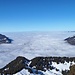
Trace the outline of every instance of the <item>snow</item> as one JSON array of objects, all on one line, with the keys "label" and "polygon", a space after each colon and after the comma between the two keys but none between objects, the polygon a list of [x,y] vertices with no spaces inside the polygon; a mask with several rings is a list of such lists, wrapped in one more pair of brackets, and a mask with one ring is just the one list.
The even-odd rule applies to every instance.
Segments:
[{"label": "snow", "polygon": [[[0,68],[1,68],[14,59],[18,56],[23,56],[29,59],[31,59],[38,56],[45,56],[43,57],[48,56],[59,56],[64,57],[62,56],[70,57],[74,57],[75,55],[75,46],[73,46],[64,41],[64,39],[68,37],[73,36],[75,35],[75,32],[70,32],[65,31],[61,32],[20,32],[0,33],[4,35],[5,35],[10,38],[13,39],[12,44],[1,44],[0,47]],[[55,62],[54,64],[55,66],[61,69],[65,69],[65,68],[69,69],[70,63],[67,63],[69,65],[65,65],[66,63],[65,61],[65,64],[62,65],[61,62],[58,66]],[[56,73],[54,70],[52,71],[47,71],[43,74],[47,75],[51,75],[50,74],[52,75],[55,75],[54,72]],[[29,74],[30,73],[25,70],[23,70],[23,74],[25,71],[25,73],[29,73],[26,75],[30,75]],[[61,75],[60,73],[57,75]],[[19,75],[21,74],[16,74]],[[64,67],[62,66],[64,65]],[[53,71],[53,74],[52,73]]]},{"label": "snow", "polygon": [[46,70],[46,72],[42,71],[39,70],[39,74],[35,74],[35,71],[37,71],[33,69],[34,74],[30,74],[27,70],[23,69],[23,70],[13,75],[41,75],[42,72],[43,74],[44,75],[62,75],[62,70],[65,71],[65,70],[69,70],[69,67],[74,64],[75,64],[74,62],[68,62],[70,63],[64,62],[66,63],[61,63],[57,64],[56,62],[52,62],[52,66],[60,70],[58,71],[57,71],[54,69],[50,70]]},{"label": "snow", "polygon": [[23,70],[13,75],[30,75],[30,74],[27,70],[23,69]]}]

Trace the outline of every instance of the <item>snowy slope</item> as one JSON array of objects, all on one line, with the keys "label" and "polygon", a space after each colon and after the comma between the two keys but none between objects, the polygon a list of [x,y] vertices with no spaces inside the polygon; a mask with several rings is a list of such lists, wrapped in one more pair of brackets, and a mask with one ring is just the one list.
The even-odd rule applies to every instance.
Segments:
[{"label": "snowy slope", "polygon": [[[3,34],[14,40],[12,43],[13,44],[4,44],[0,45],[0,68],[1,68],[11,61],[12,60],[16,58],[18,56],[23,56],[29,59],[31,59],[37,56],[59,56],[63,57],[64,56],[71,57],[75,56],[75,46],[70,45],[64,41],[64,39],[70,36],[71,36],[75,35],[75,32],[69,32],[66,31],[62,32],[21,32],[5,33],[0,33]],[[51,74],[46,74],[49,75]]]},{"label": "snowy slope", "polygon": [[[37,74],[34,72],[34,74],[33,73],[29,73],[28,70],[23,69],[23,70],[13,75],[63,75],[62,73],[62,69],[63,71],[67,70],[71,70],[69,68],[71,65],[72,63],[72,65],[75,64],[74,62],[68,62],[70,63],[65,62],[64,64],[61,63],[57,64],[56,62],[52,62],[52,66],[53,66],[59,69],[59,71],[56,71],[56,69],[48,70],[44,71],[46,72],[39,70],[39,73]],[[34,69],[33,68],[33,70],[34,70]]]}]

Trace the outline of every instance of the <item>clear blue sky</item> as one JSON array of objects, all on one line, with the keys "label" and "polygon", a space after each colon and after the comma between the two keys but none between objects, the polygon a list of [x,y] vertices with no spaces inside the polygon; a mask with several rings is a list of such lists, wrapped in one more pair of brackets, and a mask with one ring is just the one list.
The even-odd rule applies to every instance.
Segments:
[{"label": "clear blue sky", "polygon": [[21,31],[58,31],[75,30],[75,0],[0,0],[0,32],[6,32]]}]

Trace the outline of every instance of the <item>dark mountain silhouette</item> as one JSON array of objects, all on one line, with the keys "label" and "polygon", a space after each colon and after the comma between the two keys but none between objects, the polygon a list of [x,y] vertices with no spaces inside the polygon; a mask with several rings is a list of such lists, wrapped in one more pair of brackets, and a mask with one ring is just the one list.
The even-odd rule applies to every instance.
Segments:
[{"label": "dark mountain silhouette", "polygon": [[[9,63],[6,66],[0,69],[0,73],[1,73],[1,75],[3,75],[3,74],[6,75],[9,74],[9,75],[12,75],[21,71],[22,69],[27,69],[30,73],[33,73],[33,74],[40,74],[40,75],[44,75],[41,71],[46,71],[46,70],[49,70],[49,69],[52,70],[55,69],[56,71],[59,71],[59,69],[57,67],[52,66],[52,62],[56,62],[58,65],[59,63],[63,63],[64,64],[65,63],[65,60],[68,63],[73,61],[75,62],[75,57],[71,57],[70,59],[69,57],[35,57],[35,58],[33,58],[33,59],[29,60],[26,58],[25,57],[19,56],[17,58]],[[70,67],[71,71],[68,70],[65,70],[64,71],[62,70],[62,73],[63,75],[69,75],[70,73],[72,73],[72,67]],[[75,68],[75,66],[73,68]],[[74,71],[74,70],[73,70]],[[75,72],[74,73],[75,73]]]},{"label": "dark mountain silhouette", "polygon": [[0,34],[0,44],[3,44],[10,43],[14,40],[10,39],[4,35]]},{"label": "dark mountain silhouette", "polygon": [[69,37],[64,40],[67,41],[69,44],[74,45],[75,45],[75,36],[71,37]]}]

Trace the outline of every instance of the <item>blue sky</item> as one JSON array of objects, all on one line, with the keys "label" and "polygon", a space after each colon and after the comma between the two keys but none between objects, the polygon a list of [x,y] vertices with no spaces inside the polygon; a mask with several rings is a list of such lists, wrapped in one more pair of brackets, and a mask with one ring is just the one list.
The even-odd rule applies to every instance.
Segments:
[{"label": "blue sky", "polygon": [[75,0],[0,0],[0,32],[11,32],[26,31],[66,31],[73,30],[74,32],[75,28]]}]

